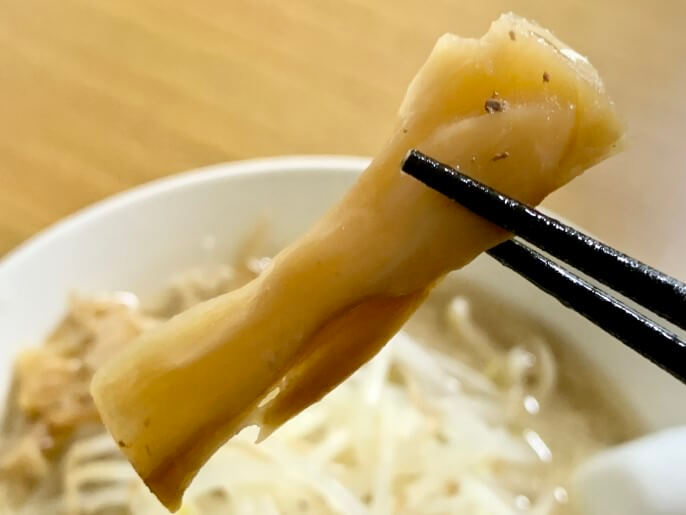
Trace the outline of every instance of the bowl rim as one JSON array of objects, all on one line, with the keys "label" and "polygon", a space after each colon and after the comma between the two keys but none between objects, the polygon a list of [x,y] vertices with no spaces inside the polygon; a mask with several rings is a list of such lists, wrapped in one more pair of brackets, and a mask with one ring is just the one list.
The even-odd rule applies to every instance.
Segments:
[{"label": "bowl rim", "polygon": [[[309,177],[326,176],[336,179],[345,176],[350,180],[361,173],[369,164],[371,158],[359,156],[333,155],[290,155],[223,162],[166,176],[117,193],[78,210],[38,232],[0,258],[0,307],[2,307],[4,280],[9,279],[10,286],[14,279],[25,280],[22,276],[26,266],[39,266],[42,261],[51,257],[52,248],[85,232],[91,231],[101,223],[149,203],[165,202],[174,196],[219,185],[231,188],[234,180],[257,178],[268,179],[272,176],[293,173],[298,177],[302,171]],[[620,392],[643,426],[653,429],[686,423],[686,410],[664,410],[660,403],[646,402],[646,392],[655,391],[671,396],[681,392],[682,384],[673,384],[671,376],[663,377],[649,372],[645,381],[625,380],[615,373],[607,377],[617,383]],[[643,369],[643,364],[632,358],[627,358],[637,372]],[[606,358],[597,353],[586,357],[594,363]],[[620,356],[616,351],[609,350],[606,354],[612,357]],[[550,213],[557,218],[562,219],[558,214]],[[565,326],[572,327],[563,320]]]},{"label": "bowl rim", "polygon": [[221,180],[229,177],[301,170],[306,171],[318,170],[328,173],[347,173],[354,172],[361,173],[371,161],[370,157],[353,155],[301,154],[242,159],[217,163],[187,170],[159,178],[128,188],[87,205],[63,217],[43,228],[0,257],[0,272],[18,264],[32,254],[38,252],[53,241],[106,214],[139,202],[143,202],[152,197],[165,194],[194,185]]}]

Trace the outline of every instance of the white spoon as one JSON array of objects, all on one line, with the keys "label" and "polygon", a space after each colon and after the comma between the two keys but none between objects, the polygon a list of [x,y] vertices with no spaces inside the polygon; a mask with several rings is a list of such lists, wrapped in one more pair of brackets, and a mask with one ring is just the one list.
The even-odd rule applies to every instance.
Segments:
[{"label": "white spoon", "polygon": [[655,433],[599,453],[582,465],[575,473],[574,486],[582,515],[686,515],[686,425]]}]

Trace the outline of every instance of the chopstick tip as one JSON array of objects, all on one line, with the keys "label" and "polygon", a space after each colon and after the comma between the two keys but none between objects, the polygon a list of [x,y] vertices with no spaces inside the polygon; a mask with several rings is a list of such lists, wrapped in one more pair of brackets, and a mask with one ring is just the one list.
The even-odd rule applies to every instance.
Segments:
[{"label": "chopstick tip", "polygon": [[435,167],[437,163],[432,158],[413,148],[406,153],[401,165],[402,171],[414,177],[419,179],[423,173],[427,168],[427,164],[431,167]]},{"label": "chopstick tip", "polygon": [[408,171],[405,169],[418,159],[421,154],[417,149],[411,148],[406,153],[402,161],[401,166],[404,171]]}]

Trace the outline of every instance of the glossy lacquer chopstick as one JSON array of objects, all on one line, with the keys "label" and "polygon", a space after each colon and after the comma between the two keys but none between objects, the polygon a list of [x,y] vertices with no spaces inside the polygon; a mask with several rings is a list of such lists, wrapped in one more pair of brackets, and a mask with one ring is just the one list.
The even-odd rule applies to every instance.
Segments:
[{"label": "glossy lacquer chopstick", "polygon": [[483,217],[549,253],[678,326],[686,330],[686,284],[655,269],[516,200],[503,195],[454,169],[440,163],[417,151],[411,151],[402,167],[404,171]]},{"label": "glossy lacquer chopstick", "polygon": [[[403,165],[404,171],[474,212],[542,249],[681,327],[686,329],[686,285],[530,207],[502,194],[448,166],[441,163],[413,149],[408,155]],[[682,381],[686,383],[686,343],[674,333],[634,310],[612,296],[578,277],[527,246],[515,241],[508,241],[489,250],[490,255],[585,317]]]}]

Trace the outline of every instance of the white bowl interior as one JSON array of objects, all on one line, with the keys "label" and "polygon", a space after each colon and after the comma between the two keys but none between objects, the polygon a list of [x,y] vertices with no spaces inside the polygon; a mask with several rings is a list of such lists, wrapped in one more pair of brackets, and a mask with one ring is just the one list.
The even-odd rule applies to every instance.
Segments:
[{"label": "white bowl interior", "polygon": [[[204,262],[226,260],[261,216],[268,221],[273,244],[279,248],[301,233],[343,193],[367,163],[367,159],[332,157],[292,157],[249,161],[216,166],[155,182],[92,206],[44,232],[0,262],[0,344],[3,351],[0,361],[0,398],[5,396],[14,355],[23,347],[37,343],[64,312],[68,293],[127,290],[146,296],[158,291],[173,274]],[[676,400],[686,391],[679,382],[630,351],[576,314],[566,309],[515,274],[483,256],[459,272],[489,292],[517,304],[548,325],[556,327],[562,339],[572,345],[602,373],[620,395],[620,401],[633,410],[649,430],[686,422],[686,407]]]}]

